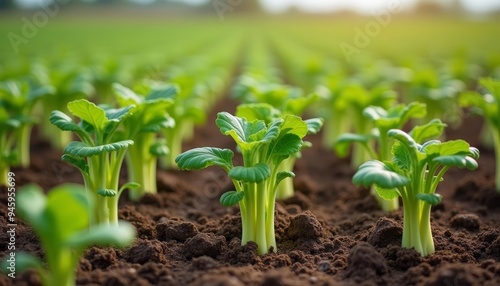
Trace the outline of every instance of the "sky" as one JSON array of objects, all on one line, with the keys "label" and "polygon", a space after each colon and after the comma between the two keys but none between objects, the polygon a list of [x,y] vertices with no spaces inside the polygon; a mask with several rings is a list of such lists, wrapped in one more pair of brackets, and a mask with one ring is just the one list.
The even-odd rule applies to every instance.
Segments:
[{"label": "sky", "polygon": [[[316,12],[327,11],[333,11],[341,9],[349,9],[364,13],[374,13],[386,9],[390,3],[399,3],[405,7],[411,7],[419,0],[331,0],[260,0],[264,7],[271,12],[279,12],[287,10],[292,5],[298,7],[303,10]],[[472,12],[486,12],[500,9],[500,0],[460,0],[463,6],[468,10]],[[17,0],[18,3],[25,7],[30,7],[42,5],[50,2],[53,0]],[[216,1],[214,0],[177,0],[177,1],[195,4],[205,3],[209,1]],[[155,0],[128,0],[132,2],[143,3],[149,3]],[[452,2],[454,0],[434,0],[444,4]],[[217,0],[219,1],[234,2],[237,0]]]}]

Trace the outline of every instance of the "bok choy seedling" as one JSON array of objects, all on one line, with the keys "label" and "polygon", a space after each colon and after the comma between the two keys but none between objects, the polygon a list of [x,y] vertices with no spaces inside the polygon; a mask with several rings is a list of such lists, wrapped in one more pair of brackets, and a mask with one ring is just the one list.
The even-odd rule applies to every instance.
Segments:
[{"label": "bok choy seedling", "polygon": [[[256,103],[242,104],[237,107],[236,115],[249,121],[262,120],[267,124],[271,124],[272,122],[285,114],[300,115],[310,103],[310,101],[304,97],[303,98],[291,99],[286,104],[283,112],[266,103]],[[293,178],[284,178],[278,186],[276,197],[277,199],[282,200],[293,197],[294,193]],[[281,172],[292,172],[297,159],[301,157],[301,152],[299,151],[281,162],[278,171]],[[312,118],[305,120],[308,128],[307,133],[308,135],[318,133],[323,124],[323,118]],[[312,146],[311,142],[304,141],[302,147],[303,148]],[[296,112],[291,112],[293,110]]]},{"label": "bok choy seedling", "polygon": [[303,144],[302,138],[307,134],[308,128],[307,123],[299,117],[292,115],[285,115],[267,124],[262,120],[249,121],[244,118],[234,116],[226,112],[222,112],[217,115],[216,123],[222,134],[230,136],[234,139],[243,156],[243,166],[234,166],[232,160],[234,154],[231,150],[208,147],[191,149],[179,155],[176,159],[179,169],[190,170],[202,169],[214,165],[223,168],[232,180],[236,190],[224,193],[219,201],[225,206],[232,206],[239,202],[242,222],[242,246],[252,240],[258,244],[258,254],[268,253],[270,249],[277,251],[274,224],[274,218],[276,191],[280,181],[285,178],[294,176],[293,172],[280,172],[279,167],[282,161],[299,152]]},{"label": "bok choy seedling", "polygon": [[[136,233],[133,226],[126,222],[120,222],[116,225],[98,225],[89,229],[89,214],[88,210],[93,202],[85,195],[83,186],[66,184],[53,188],[46,197],[41,188],[34,185],[28,185],[20,189],[16,201],[17,212],[20,218],[31,224],[35,232],[39,236],[44,252],[46,265],[37,257],[24,252],[18,252],[15,256],[16,260],[15,269],[19,273],[31,268],[37,271],[44,286],[70,286],[75,285],[76,268],[80,257],[85,249],[95,245],[105,246],[124,247],[132,243]],[[9,266],[8,260],[2,259],[2,271],[7,271]]]},{"label": "bok choy seedling", "polygon": [[422,144],[418,143],[423,137],[427,137],[429,129],[423,128],[416,128],[410,134],[398,129],[389,129],[388,136],[397,140],[393,146],[392,151],[394,157],[392,161],[371,160],[361,165],[353,177],[353,183],[365,186],[375,185],[380,196],[386,199],[393,199],[398,196],[402,197],[404,213],[402,247],[407,248],[413,248],[423,256],[430,255],[435,251],[430,222],[430,214],[431,206],[440,203],[442,198],[435,190],[448,169],[454,166],[471,170],[477,169],[478,165],[476,161],[479,157],[479,151],[462,140],[454,140],[443,142],[436,140],[431,140]]},{"label": "bok choy seedling", "polygon": [[157,193],[156,178],[157,162],[158,157],[167,155],[168,151],[165,140],[157,139],[157,135],[162,129],[169,128],[173,128],[174,122],[172,118],[167,115],[167,108],[173,104],[171,97],[178,92],[177,86],[167,85],[157,88],[144,88],[148,89],[146,96],[138,95],[133,91],[119,84],[113,84],[113,91],[116,95],[120,106],[124,107],[132,105],[136,106],[133,113],[123,120],[123,130],[124,138],[132,139],[135,143],[127,149],[126,159],[129,176],[129,180],[138,183],[141,187],[133,189],[129,192],[130,198],[135,201],[139,199],[146,193]]},{"label": "bok choy seedling", "polygon": [[[371,159],[375,159],[381,161],[388,161],[392,159],[391,148],[393,143],[393,139],[388,137],[388,131],[391,129],[401,129],[410,119],[423,117],[426,113],[426,105],[418,102],[413,102],[407,105],[402,104],[394,106],[388,110],[378,106],[370,106],[364,109],[363,114],[374,126],[370,134],[364,134],[344,133],[337,138],[335,145],[335,150],[341,157],[345,157],[349,150],[349,146],[354,143],[359,144],[367,150],[370,154]],[[383,211],[390,212],[399,208],[399,201],[397,197],[391,200],[385,200],[376,194],[373,188],[372,192],[375,196],[379,204]],[[445,125],[441,124],[441,130],[436,129],[440,135]]]},{"label": "bok choy seedling", "polygon": [[482,86],[482,90],[481,94],[468,92],[463,94],[461,100],[461,104],[464,106],[468,106],[473,107],[473,111],[477,112],[483,116],[485,120],[485,130],[488,130],[493,140],[493,145],[495,152],[496,162],[495,185],[496,191],[500,193],[500,81],[489,78],[484,78],[480,80],[480,85]]},{"label": "bok choy seedling", "polygon": [[22,124],[20,120],[11,117],[7,111],[4,106],[0,105],[0,186],[8,186],[8,175],[10,168],[16,161],[16,153],[14,145],[15,143],[15,132]]},{"label": "bok choy seedling", "polygon": [[134,144],[132,140],[122,138],[118,140],[117,137],[123,137],[115,133],[126,118],[131,115],[135,106],[131,105],[118,109],[104,109],[84,99],[69,102],[67,107],[72,114],[82,120],[77,124],[71,118],[61,111],[53,111],[50,117],[50,122],[62,130],[74,132],[81,141],[73,141],[68,144],[63,152],[62,160],[71,164],[78,168],[82,174],[88,194],[95,198],[96,203],[91,215],[91,224],[109,223],[115,225],[118,221],[118,200],[120,195],[125,188],[138,188],[138,183],[128,183],[118,189],[120,171],[127,148]]},{"label": "bok choy seedling", "polygon": [[50,86],[32,86],[26,81],[5,81],[0,84],[0,105],[4,107],[11,115],[11,117],[16,119],[20,124],[15,131],[15,146],[17,157],[15,164],[19,166],[26,167],[30,166],[30,142],[32,127],[39,119],[33,115],[35,106],[38,101],[45,96],[52,94],[55,90]]}]

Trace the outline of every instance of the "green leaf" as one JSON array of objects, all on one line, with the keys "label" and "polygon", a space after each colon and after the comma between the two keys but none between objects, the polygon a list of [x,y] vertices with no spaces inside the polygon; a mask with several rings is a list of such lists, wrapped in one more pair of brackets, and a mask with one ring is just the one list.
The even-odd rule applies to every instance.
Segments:
[{"label": "green leaf", "polygon": [[70,154],[74,156],[85,157],[89,157],[93,156],[107,152],[112,152],[120,150],[126,148],[134,144],[133,140],[124,140],[120,141],[103,145],[95,146],[90,146],[84,142],[74,141],[70,142],[65,148],[63,152],[66,154]]},{"label": "green leaf", "polygon": [[379,120],[379,119],[388,117],[388,112],[383,108],[379,106],[367,106],[363,111],[363,115],[369,119],[373,121]]},{"label": "green leaf", "polygon": [[322,118],[313,118],[305,120],[305,121],[307,125],[307,133],[308,135],[317,134],[321,129],[323,125],[324,121]]},{"label": "green leaf", "polygon": [[469,156],[470,156],[474,159],[479,159],[480,155],[480,153],[478,149],[474,147],[470,147],[469,150]]},{"label": "green leaf", "polygon": [[249,167],[239,166],[232,168],[229,172],[229,177],[235,180],[244,182],[257,183],[261,182],[267,179],[270,175],[271,171],[268,165],[264,163],[258,163],[253,166]]},{"label": "green leaf", "polygon": [[170,99],[172,98],[180,92],[180,88],[176,85],[166,85],[160,88],[155,88],[146,96],[146,100],[151,101],[149,100],[166,99]]},{"label": "green leaf", "polygon": [[130,105],[125,107],[117,109],[111,108],[106,108],[105,111],[106,116],[110,121],[119,122],[131,115],[135,107],[135,105]]},{"label": "green leaf", "polygon": [[427,105],[423,103],[417,102],[411,102],[403,109],[398,117],[400,117],[400,124],[402,125],[397,128],[401,128],[406,122],[412,118],[420,118],[424,117],[427,113]]},{"label": "green leaf", "polygon": [[152,144],[149,149],[149,153],[156,157],[158,157],[163,156],[168,154],[169,150],[166,144],[166,141],[164,140],[158,140]]},{"label": "green leaf", "polygon": [[392,153],[394,157],[393,162],[397,165],[399,169],[404,170],[410,170],[412,166],[412,157],[410,153],[410,149],[406,148],[401,142],[395,142],[392,147]]},{"label": "green leaf", "polygon": [[232,162],[233,155],[234,155],[232,151],[228,149],[224,149],[208,147],[204,147],[202,148],[197,148],[189,150],[183,153],[176,157],[175,161],[181,170],[194,170],[203,169],[207,167],[215,165],[221,167],[227,171],[233,167]]},{"label": "green leaf", "polygon": [[296,135],[301,138],[302,138],[306,135],[307,135],[308,130],[308,126],[306,122],[301,119],[300,117],[293,115],[285,115],[283,118],[283,122],[281,125],[281,134],[291,133]]},{"label": "green leaf", "polygon": [[302,139],[298,136],[294,134],[290,133],[283,136],[282,136],[276,140],[273,145],[270,149],[271,156],[279,155],[280,156],[288,156],[296,153],[300,151],[302,146]]},{"label": "green leaf", "polygon": [[442,196],[438,194],[424,194],[420,193],[422,194],[417,194],[417,198],[420,200],[424,201],[432,205],[436,205],[440,203],[442,200]]},{"label": "green leaf", "polygon": [[94,226],[89,230],[84,230],[78,233],[76,233],[67,240],[65,244],[70,247],[82,250],[93,245],[110,246],[122,248],[131,244],[136,236],[136,232],[133,226],[127,222],[119,221],[117,225],[100,225]]},{"label": "green leaf", "polygon": [[16,210],[19,216],[24,220],[28,222],[38,231],[39,228],[47,228],[48,221],[44,221],[43,213],[44,213],[47,204],[47,200],[43,193],[42,189],[38,185],[30,184],[25,186],[21,187],[17,195]]},{"label": "green leaf", "polygon": [[220,202],[223,206],[228,207],[235,205],[244,198],[244,192],[228,191],[229,192],[225,192],[220,198]]},{"label": "green leaf", "polygon": [[383,198],[382,199],[390,201],[396,198],[400,195],[399,191],[395,188],[383,188],[377,185],[374,185],[375,190],[379,197]]},{"label": "green leaf", "polygon": [[393,138],[399,141],[406,146],[411,149],[418,151],[420,146],[410,135],[403,131],[398,129],[392,129],[388,131],[388,136]]},{"label": "green leaf", "polygon": [[259,120],[250,122],[243,118],[237,117],[230,114],[226,112],[222,112],[217,115],[216,124],[219,128],[222,134],[226,135],[230,135],[238,142],[251,142],[259,139],[254,138],[250,139],[251,136],[262,131],[267,129],[264,121]]},{"label": "green leaf", "polygon": [[438,138],[443,133],[445,128],[448,125],[437,119],[433,119],[427,123],[423,125],[416,126],[410,131],[410,135],[416,142],[421,144],[426,141],[433,138]]},{"label": "green leaf", "polygon": [[118,191],[118,194],[120,194],[126,189],[137,189],[141,187],[141,184],[140,184],[136,182],[127,182],[126,184],[122,185]]},{"label": "green leaf", "polygon": [[97,194],[104,197],[113,197],[117,195],[117,191],[112,189],[100,188],[97,190]]},{"label": "green leaf", "polygon": [[108,122],[106,115],[104,110],[100,108],[93,103],[85,99],[80,99],[68,103],[67,107],[70,112],[81,119],[87,122],[93,126],[98,130],[102,131],[105,127]]},{"label": "green leaf", "polygon": [[448,155],[446,156],[442,156],[436,157],[431,161],[436,162],[437,162],[445,166],[455,166],[461,168],[466,168],[470,170],[474,170],[478,168],[478,163],[473,158],[466,155]]},{"label": "green leaf", "polygon": [[[33,269],[38,271],[43,274],[44,269],[43,268],[43,262],[39,258],[28,253],[24,251],[19,251],[21,252],[16,252],[15,259],[15,272],[21,273],[29,269]],[[0,273],[7,274],[11,263],[7,262],[8,256],[3,258],[0,264]]]},{"label": "green leaf", "polygon": [[63,131],[72,131],[81,134],[81,133],[85,133],[85,130],[75,123],[73,121],[71,118],[61,111],[56,110],[51,112],[50,117],[49,119],[51,123]]},{"label": "green leaf", "polygon": [[370,136],[366,135],[362,135],[350,133],[344,133],[339,136],[336,140],[334,144],[334,148],[337,155],[342,158],[347,156],[348,154],[349,148],[352,143],[355,143],[366,144],[370,141]]},{"label": "green leaf", "polygon": [[120,105],[124,106],[133,104],[138,105],[143,102],[143,98],[137,95],[135,92],[128,88],[118,83],[114,83],[112,86],[112,89],[115,95],[117,95]]},{"label": "green leaf", "polygon": [[379,161],[375,160],[370,160],[361,165],[357,171],[354,175],[352,179],[353,183],[367,187],[374,184],[387,189],[402,187],[411,181],[407,178],[397,173],[391,168],[387,165]]},{"label": "green leaf", "polygon": [[427,145],[422,145],[422,151],[426,153],[429,156],[439,156],[458,155],[463,154],[468,155],[470,146],[468,143],[463,140],[450,140],[450,141]]},{"label": "green leaf", "polygon": [[276,185],[277,185],[283,180],[287,178],[294,178],[295,176],[295,174],[293,172],[289,171],[281,171],[283,172],[279,172],[276,177]]},{"label": "green leaf", "polygon": [[[53,219],[54,223],[50,226],[53,237],[56,232],[62,242],[63,241],[76,232],[85,229],[89,226],[89,217],[88,213],[92,203],[87,196],[84,186],[72,184],[65,184],[56,187],[51,190],[47,196],[46,215],[44,215],[44,220]],[[50,239],[51,237],[44,237],[40,235],[43,239]]]},{"label": "green leaf", "polygon": [[78,168],[81,172],[86,173],[90,172],[89,171],[89,168],[87,162],[84,158],[71,155],[72,154],[65,154],[61,157],[62,161],[67,162]]},{"label": "green leaf", "polygon": [[242,104],[237,106],[236,112],[236,116],[239,117],[244,118],[249,121],[259,120],[263,120],[267,124],[272,122],[280,116],[280,111],[275,108],[269,104],[265,103],[250,103],[248,104]]},{"label": "green leaf", "polygon": [[300,116],[301,116],[308,107],[312,104],[320,99],[319,95],[315,93],[314,93],[307,96],[302,96],[294,98],[290,98],[290,97],[285,101],[284,112],[295,115]]}]

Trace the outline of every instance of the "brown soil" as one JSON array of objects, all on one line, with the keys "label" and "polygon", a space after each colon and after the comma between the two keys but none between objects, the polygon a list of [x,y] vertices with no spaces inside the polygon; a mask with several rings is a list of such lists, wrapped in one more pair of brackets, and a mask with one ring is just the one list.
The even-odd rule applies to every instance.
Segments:
[{"label": "brown soil", "polygon": [[[261,256],[256,255],[256,246],[253,242],[244,246],[240,245],[241,227],[238,207],[224,208],[218,202],[220,195],[233,187],[224,172],[216,167],[194,172],[158,171],[159,194],[146,196],[138,203],[130,202],[125,193],[120,200],[120,218],[129,221],[137,228],[138,236],[133,245],[125,250],[93,247],[86,251],[78,266],[77,285],[345,285],[437,285],[454,286],[477,285],[500,285],[500,196],[493,189],[494,152],[481,147],[480,168],[474,172],[455,169],[449,171],[439,189],[444,198],[442,203],[432,209],[432,224],[437,253],[423,258],[413,250],[401,248],[402,211],[387,214],[378,210],[376,202],[366,189],[356,187],[350,182],[354,172],[348,161],[336,158],[331,151],[320,147],[320,135],[309,138],[315,147],[304,151],[303,158],[296,163],[296,194],[293,198],[277,203],[276,226],[278,252]],[[33,163],[29,169],[15,169],[18,187],[34,181],[47,189],[63,182],[82,182],[79,173],[60,161],[60,152],[52,150],[47,143],[39,140],[34,134]],[[186,144],[185,149],[204,146],[234,148],[231,139],[220,134],[214,124],[215,111],[234,111],[235,103],[227,99],[215,108],[206,126],[197,128],[194,139]],[[43,251],[31,229],[21,222],[17,228],[17,248],[43,256]],[[448,138],[464,138],[477,146],[480,119],[470,118],[459,130],[449,130]],[[35,272],[26,272],[13,280],[1,275],[0,285],[39,285],[39,280]],[[6,192],[2,189],[1,198],[0,219],[2,227],[6,224]],[[7,242],[6,230],[0,232],[0,256],[4,256]]]}]

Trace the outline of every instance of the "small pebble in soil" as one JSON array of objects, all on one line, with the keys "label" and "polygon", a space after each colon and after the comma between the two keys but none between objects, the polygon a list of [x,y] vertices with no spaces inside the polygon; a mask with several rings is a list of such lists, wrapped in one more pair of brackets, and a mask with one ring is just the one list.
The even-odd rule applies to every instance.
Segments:
[{"label": "small pebble in soil", "polygon": [[457,214],[452,218],[450,223],[451,227],[456,228],[461,228],[465,229],[469,231],[478,231],[480,228],[480,218],[475,214]]},{"label": "small pebble in soil", "polygon": [[302,239],[317,239],[322,236],[323,228],[322,226],[316,218],[309,210],[303,213],[296,216],[291,220],[290,225],[286,228],[285,233],[285,237],[291,240]]},{"label": "small pebble in soil", "polygon": [[385,247],[390,244],[397,245],[401,245],[402,233],[402,228],[400,224],[393,220],[388,218],[383,217],[379,218],[375,225],[375,226],[367,238],[367,242],[375,246],[380,247]]},{"label": "small pebble in soil", "polygon": [[221,252],[223,247],[226,242],[224,236],[217,236],[211,233],[200,233],[195,236],[186,240],[182,250],[188,258],[194,257],[207,256],[214,258],[218,256]]},{"label": "small pebble in soil", "polygon": [[385,258],[370,244],[362,242],[354,246],[351,250],[349,254],[347,259],[348,265],[346,269],[346,276],[351,278],[355,277],[370,278],[383,275],[383,274],[387,273],[388,269]]},{"label": "small pebble in soil", "polygon": [[323,272],[327,272],[331,267],[331,263],[327,260],[323,260],[318,263],[318,267],[317,267],[319,271]]}]

